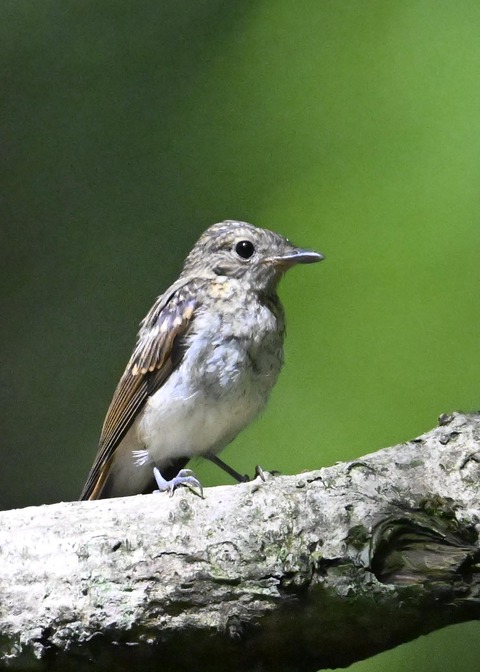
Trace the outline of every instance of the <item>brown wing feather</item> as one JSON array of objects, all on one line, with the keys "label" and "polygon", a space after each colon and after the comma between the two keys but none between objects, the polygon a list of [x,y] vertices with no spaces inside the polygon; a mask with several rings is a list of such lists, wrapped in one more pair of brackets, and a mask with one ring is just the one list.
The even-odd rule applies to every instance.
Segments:
[{"label": "brown wing feather", "polygon": [[115,392],[104,422],[96,457],[82,492],[80,499],[94,499],[98,497],[112,464],[115,451],[125,436],[149,397],[162,386],[171,373],[180,362],[183,356],[182,338],[189,329],[197,303],[194,286],[179,281],[158,299],[142,323],[135,349]]}]

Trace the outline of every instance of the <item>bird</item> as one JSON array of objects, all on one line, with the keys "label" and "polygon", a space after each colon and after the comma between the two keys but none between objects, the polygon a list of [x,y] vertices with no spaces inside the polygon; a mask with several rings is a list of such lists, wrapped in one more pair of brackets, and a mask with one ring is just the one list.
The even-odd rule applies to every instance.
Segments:
[{"label": "bird", "polygon": [[318,262],[325,258],[322,254],[296,246],[278,233],[237,220],[225,220],[207,228],[187,257],[178,279],[157,299],[141,323],[133,353],[115,391],[104,421],[96,456],[80,496],[81,501],[149,493],[155,488],[172,493],[179,486],[201,486],[193,472],[185,467],[191,458],[201,456],[215,463],[238,481],[247,480],[217,456],[264,408],[282,367],[285,330],[284,310],[277,293],[278,283],[287,270],[295,265]]}]

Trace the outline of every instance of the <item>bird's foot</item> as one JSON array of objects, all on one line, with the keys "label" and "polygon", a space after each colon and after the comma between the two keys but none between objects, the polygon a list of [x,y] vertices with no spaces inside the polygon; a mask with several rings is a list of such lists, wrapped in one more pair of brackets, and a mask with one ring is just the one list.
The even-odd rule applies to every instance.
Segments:
[{"label": "bird's foot", "polygon": [[268,476],[275,476],[280,475],[281,472],[277,470],[272,470],[264,471],[262,467],[260,465],[256,465],[255,469],[254,474],[253,480],[258,477],[259,478],[264,482],[266,481]]},{"label": "bird's foot", "polygon": [[258,477],[264,482],[266,481],[265,473],[261,466],[256,464],[254,474],[254,479]]},{"label": "bird's foot", "polygon": [[153,492],[169,492],[171,497],[178,486],[182,486],[198,488],[200,490],[200,494],[203,498],[203,489],[201,484],[195,476],[193,471],[189,469],[181,469],[176,476],[170,480],[167,481],[162,475],[157,467],[154,467],[153,471],[155,480],[158,487],[158,489]]},{"label": "bird's foot", "polygon": [[217,456],[213,454],[206,454],[204,457],[219,467],[227,473],[239,483],[244,483],[253,481],[258,477],[265,482],[266,480],[266,473],[273,475],[280,473],[277,471],[266,472],[258,465],[256,466],[253,478],[248,475],[242,475],[227,464]]},{"label": "bird's foot", "polygon": [[257,465],[256,464],[254,474],[251,478],[248,474],[242,475],[238,474],[237,479],[238,483],[248,483],[253,481],[257,478],[260,478],[264,483],[266,480],[266,476],[264,471],[261,466]]}]

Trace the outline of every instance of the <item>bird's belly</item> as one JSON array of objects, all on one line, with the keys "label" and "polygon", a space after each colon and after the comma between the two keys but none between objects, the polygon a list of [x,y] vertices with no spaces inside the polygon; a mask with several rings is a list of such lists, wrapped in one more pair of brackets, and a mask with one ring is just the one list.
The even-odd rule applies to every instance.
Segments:
[{"label": "bird's belly", "polygon": [[137,427],[137,435],[140,442],[160,468],[178,457],[191,457],[208,453],[218,453],[262,410],[280,371],[281,359],[276,351],[261,357],[262,364],[260,368],[252,363],[250,356],[241,344],[230,343],[226,346],[217,347],[214,352],[211,347],[204,352],[191,348],[181,365],[158,391],[149,398]]}]

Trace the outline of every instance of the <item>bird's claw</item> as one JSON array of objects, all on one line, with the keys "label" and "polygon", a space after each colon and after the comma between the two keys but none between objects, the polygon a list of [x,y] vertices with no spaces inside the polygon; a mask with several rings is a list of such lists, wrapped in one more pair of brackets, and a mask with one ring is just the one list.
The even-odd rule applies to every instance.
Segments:
[{"label": "bird's claw", "polygon": [[264,471],[260,465],[256,465],[254,475],[255,473],[255,478],[258,477],[264,482],[266,481],[266,479]]},{"label": "bird's claw", "polygon": [[264,482],[266,482],[268,476],[276,476],[281,474],[282,473],[278,470],[273,469],[273,470],[264,471],[262,467],[260,465],[256,465],[254,474],[254,478],[259,478]]},{"label": "bird's claw", "polygon": [[246,475],[243,482],[250,482],[256,479],[256,478],[260,478],[263,482],[266,482],[268,476],[275,476],[281,473],[277,470],[272,470],[266,471],[259,465],[255,465],[254,475],[252,479]]},{"label": "bird's claw", "polygon": [[158,489],[153,492],[169,492],[170,496],[173,496],[175,489],[179,486],[198,488],[202,497],[203,497],[203,489],[201,484],[195,476],[193,471],[189,469],[181,469],[176,476],[170,480],[167,481],[162,475],[157,467],[154,467],[153,471],[155,480],[158,487]]},{"label": "bird's claw", "polygon": [[258,477],[260,477],[262,481],[266,480],[264,471],[263,470],[259,465],[256,465],[253,478],[252,476],[251,478],[248,474],[246,474],[242,476],[239,475],[238,480],[239,483],[247,483],[251,482],[257,478]]}]

